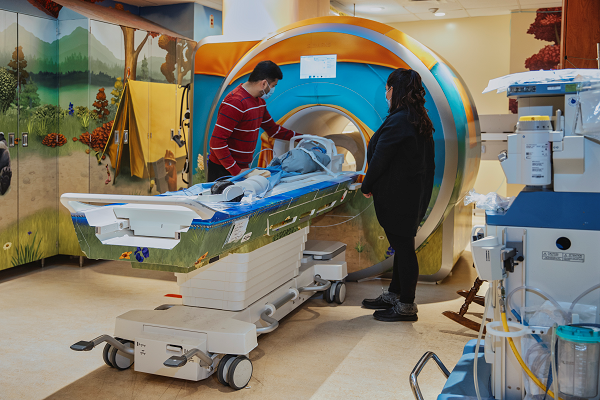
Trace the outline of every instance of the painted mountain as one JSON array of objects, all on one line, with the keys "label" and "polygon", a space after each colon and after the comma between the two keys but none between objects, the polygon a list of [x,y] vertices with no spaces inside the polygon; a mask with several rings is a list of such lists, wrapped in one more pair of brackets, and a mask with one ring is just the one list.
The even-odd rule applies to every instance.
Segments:
[{"label": "painted mountain", "polygon": [[[17,45],[17,35],[23,48],[23,54],[28,62],[27,71],[34,74],[44,71],[49,72],[55,70],[57,63],[60,63],[60,72],[65,73],[76,71],[87,71],[91,61],[92,72],[101,72],[111,77],[113,81],[117,77],[123,77],[124,59],[118,59],[113,52],[82,27],[78,27],[69,34],[62,37],[58,40],[59,52],[56,52],[56,39],[48,41],[38,38],[25,27],[20,25],[17,34],[17,24],[13,23],[0,33],[0,42],[5,44],[4,48],[10,48],[9,44]],[[164,57],[147,57],[149,70],[153,81],[167,82],[159,69],[165,61]],[[12,52],[3,50],[0,54],[0,67],[8,64],[12,57]],[[142,57],[138,61],[138,67],[141,67]]]}]

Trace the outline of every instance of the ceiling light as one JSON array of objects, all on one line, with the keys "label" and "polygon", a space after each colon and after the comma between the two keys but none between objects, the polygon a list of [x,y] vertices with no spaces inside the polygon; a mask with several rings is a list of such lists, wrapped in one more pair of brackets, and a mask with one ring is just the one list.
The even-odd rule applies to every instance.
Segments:
[{"label": "ceiling light", "polygon": [[365,10],[368,11],[381,11],[385,9],[384,7],[366,7]]},{"label": "ceiling light", "polygon": [[445,13],[443,12],[437,12],[433,14],[438,17],[445,16]]}]

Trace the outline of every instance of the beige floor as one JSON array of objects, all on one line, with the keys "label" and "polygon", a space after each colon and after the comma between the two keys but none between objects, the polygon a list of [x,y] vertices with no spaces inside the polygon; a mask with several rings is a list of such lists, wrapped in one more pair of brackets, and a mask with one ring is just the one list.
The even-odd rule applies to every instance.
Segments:
[{"label": "beige floor", "polygon": [[[408,379],[411,370],[425,351],[433,350],[450,369],[459,359],[464,343],[477,335],[441,315],[444,310],[458,311],[463,300],[454,291],[470,288],[475,276],[470,253],[465,252],[452,273],[441,285],[422,284],[418,286],[419,321],[414,323],[385,323],[373,320],[371,311],[359,307],[362,298],[377,296],[384,281],[349,283],[347,301],[341,306],[329,305],[316,296],[284,319],[278,331],[259,337],[259,346],[251,354],[255,372],[248,388],[236,392],[219,384],[214,375],[205,381],[191,382],[138,373],[133,370],[119,371],[108,367],[102,362],[101,347],[85,353],[71,351],[68,346],[82,339],[90,340],[101,333],[112,333],[116,316],[131,309],[151,309],[170,300],[163,295],[179,292],[173,274],[132,269],[126,262],[90,262],[81,270],[75,262],[50,266],[10,280],[0,281],[0,399],[240,399],[413,399]],[[433,363],[425,368],[420,378],[421,389],[426,399],[435,399],[445,380]],[[471,318],[477,320],[483,308],[473,304]]]}]

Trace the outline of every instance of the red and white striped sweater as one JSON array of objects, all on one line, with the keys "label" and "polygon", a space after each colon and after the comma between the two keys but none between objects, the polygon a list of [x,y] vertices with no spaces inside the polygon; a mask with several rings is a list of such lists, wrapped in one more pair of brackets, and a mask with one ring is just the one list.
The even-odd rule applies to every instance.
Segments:
[{"label": "red and white striped sweater", "polygon": [[288,140],[297,133],[277,125],[267,111],[265,101],[261,98],[256,98],[249,94],[240,84],[225,97],[220,106],[215,127],[209,142],[210,148],[210,161],[223,166],[234,176],[240,173],[241,169],[247,168],[252,161],[258,138],[259,128],[263,128],[268,135],[277,139]]}]

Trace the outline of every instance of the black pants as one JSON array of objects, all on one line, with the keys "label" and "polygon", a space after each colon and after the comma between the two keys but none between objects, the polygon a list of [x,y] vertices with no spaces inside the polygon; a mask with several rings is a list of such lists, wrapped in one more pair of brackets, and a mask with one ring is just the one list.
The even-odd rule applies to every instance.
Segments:
[{"label": "black pants", "polygon": [[411,304],[414,302],[417,283],[419,272],[419,267],[417,257],[415,251],[415,244],[414,237],[404,237],[386,231],[386,235],[391,246],[394,250],[393,275],[388,291],[400,295],[399,300],[403,303]]},{"label": "black pants", "polygon": [[207,182],[213,182],[222,177],[231,175],[228,170],[221,165],[215,163],[210,160],[208,160],[207,165],[208,172],[207,177]]}]

